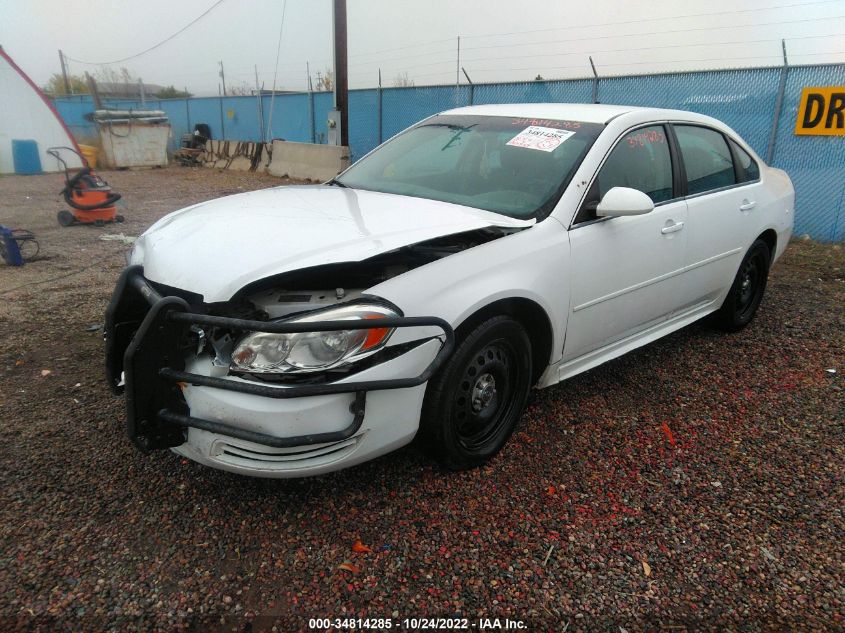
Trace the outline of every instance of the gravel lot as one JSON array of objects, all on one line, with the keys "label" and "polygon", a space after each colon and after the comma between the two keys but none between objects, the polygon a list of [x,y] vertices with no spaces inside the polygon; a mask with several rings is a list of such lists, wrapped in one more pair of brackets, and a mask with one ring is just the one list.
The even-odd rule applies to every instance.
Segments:
[{"label": "gravel lot", "polygon": [[[104,630],[289,631],[307,629],[309,618],[450,616],[521,619],[533,630],[842,630],[845,625],[845,432],[845,358],[845,251],[840,247],[796,241],[773,272],[758,320],[741,335],[723,335],[698,324],[551,389],[537,393],[512,441],[490,467],[458,474],[444,474],[411,446],[364,466],[320,478],[295,481],[254,480],[205,468],[163,451],[144,457],[123,438],[123,400],[110,394],[103,381],[101,334],[88,328],[101,322],[126,246],[98,239],[104,234],[136,235],[164,213],[203,199],[280,183],[267,176],[174,168],[102,173],[125,198],[125,225],[60,229],[55,220],[61,176],[0,178],[0,223],[36,231],[44,257],[21,268],[0,267],[0,630]],[[373,551],[352,551],[357,540]]]}]

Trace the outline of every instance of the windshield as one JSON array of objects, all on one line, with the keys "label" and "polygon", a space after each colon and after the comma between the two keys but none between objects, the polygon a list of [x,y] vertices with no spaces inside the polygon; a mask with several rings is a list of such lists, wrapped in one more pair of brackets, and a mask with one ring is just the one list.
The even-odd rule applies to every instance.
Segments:
[{"label": "windshield", "polygon": [[464,115],[439,115],[426,120],[395,137],[352,166],[334,182],[353,188],[425,198],[474,207],[522,219],[545,216],[551,211],[586,153],[602,129],[600,124],[556,120]]}]

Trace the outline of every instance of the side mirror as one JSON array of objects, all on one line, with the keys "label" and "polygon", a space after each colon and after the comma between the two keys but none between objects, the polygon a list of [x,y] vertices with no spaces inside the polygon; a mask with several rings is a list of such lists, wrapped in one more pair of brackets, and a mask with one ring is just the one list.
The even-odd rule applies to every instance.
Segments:
[{"label": "side mirror", "polygon": [[626,216],[639,215],[650,213],[654,208],[654,204],[649,196],[638,190],[625,187],[613,187],[602,198],[596,209],[596,216],[601,217]]}]

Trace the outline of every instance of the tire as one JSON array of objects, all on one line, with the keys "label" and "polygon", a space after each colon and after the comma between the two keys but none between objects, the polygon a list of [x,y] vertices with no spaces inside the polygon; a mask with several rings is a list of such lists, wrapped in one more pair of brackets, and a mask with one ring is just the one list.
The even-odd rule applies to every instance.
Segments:
[{"label": "tire", "polygon": [[496,455],[513,432],[525,406],[531,386],[531,343],[525,330],[519,322],[508,316],[496,316],[480,324],[464,337],[447,363],[428,384],[423,405],[419,439],[428,452],[446,467],[453,470],[460,470],[481,466]]},{"label": "tire", "polygon": [[731,287],[721,307],[714,315],[714,323],[720,329],[727,332],[736,332],[747,326],[753,319],[762,300],[765,291],[771,259],[771,254],[768,246],[763,240],[756,240],[744,257]]},{"label": "tire", "polygon": [[59,224],[63,227],[68,227],[74,224],[76,220],[74,215],[70,212],[66,210],[60,210],[57,214],[57,219]]}]

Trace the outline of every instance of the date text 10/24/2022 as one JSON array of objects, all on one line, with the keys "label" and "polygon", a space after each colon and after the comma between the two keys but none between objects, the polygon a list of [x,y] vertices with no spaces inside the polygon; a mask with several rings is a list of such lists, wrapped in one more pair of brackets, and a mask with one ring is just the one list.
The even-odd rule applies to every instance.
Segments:
[{"label": "date text 10/24/2022", "polygon": [[310,618],[308,624],[310,630],[329,631],[336,629],[345,630],[367,630],[403,629],[416,631],[425,630],[477,630],[484,631],[525,630],[529,627],[526,622],[520,619],[500,618],[459,618],[414,617],[396,618],[388,617],[386,618]]}]

